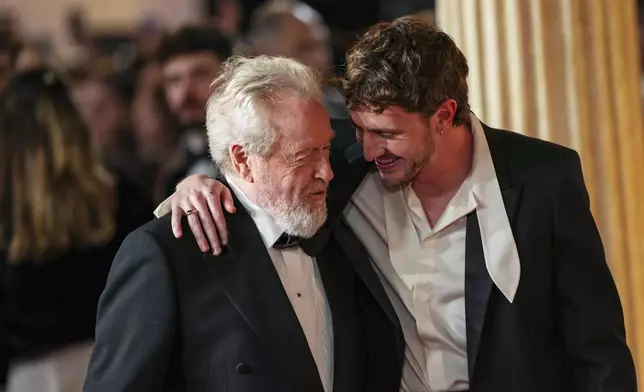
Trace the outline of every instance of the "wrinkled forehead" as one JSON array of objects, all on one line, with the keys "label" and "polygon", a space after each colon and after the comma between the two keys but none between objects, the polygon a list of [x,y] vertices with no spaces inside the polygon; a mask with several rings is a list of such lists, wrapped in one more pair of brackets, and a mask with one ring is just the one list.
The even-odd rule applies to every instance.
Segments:
[{"label": "wrinkled forehead", "polygon": [[276,105],[273,109],[271,114],[273,123],[280,137],[282,147],[289,150],[314,149],[318,149],[329,144],[334,135],[326,108],[317,100],[313,98],[290,98]]}]

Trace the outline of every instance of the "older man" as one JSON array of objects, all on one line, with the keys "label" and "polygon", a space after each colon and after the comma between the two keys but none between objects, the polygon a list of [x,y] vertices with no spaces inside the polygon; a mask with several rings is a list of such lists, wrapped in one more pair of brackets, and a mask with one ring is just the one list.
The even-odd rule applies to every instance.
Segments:
[{"label": "older man", "polygon": [[[637,391],[632,357],[625,341],[624,321],[619,297],[604,256],[601,240],[591,213],[578,155],[567,148],[484,125],[468,110],[467,61],[449,36],[412,17],[374,25],[349,51],[343,88],[360,145],[333,145],[345,152],[344,159],[332,161],[337,175],[330,187],[330,194],[347,194],[343,218],[367,248],[403,326],[407,348],[402,384],[406,392],[429,391],[513,392],[518,391],[580,392]],[[213,232],[208,213],[199,206],[198,190],[181,193],[171,202],[175,208],[200,208],[207,233]],[[354,154],[363,151],[365,160],[374,162],[372,169]]]},{"label": "older man", "polygon": [[369,266],[368,257],[348,228],[335,220],[325,225],[327,186],[333,175],[329,164],[330,144],[333,133],[322,99],[322,83],[316,73],[292,59],[260,57],[247,59],[235,57],[224,63],[221,75],[215,80],[207,112],[207,127],[211,151],[242,209],[229,217],[229,251],[218,256],[201,253],[193,238],[173,239],[169,219],[154,220],[135,231],[125,240],[115,260],[99,306],[95,346],[85,386],[85,392],[154,391],[307,392],[398,391],[404,352],[404,340],[399,322],[374,271]]}]

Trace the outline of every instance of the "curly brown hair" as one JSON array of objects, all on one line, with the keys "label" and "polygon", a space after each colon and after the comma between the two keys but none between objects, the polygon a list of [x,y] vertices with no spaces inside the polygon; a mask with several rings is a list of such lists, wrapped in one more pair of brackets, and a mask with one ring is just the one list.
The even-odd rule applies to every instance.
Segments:
[{"label": "curly brown hair", "polygon": [[389,22],[381,22],[368,29],[348,51],[346,62],[346,72],[343,77],[336,79],[336,83],[345,95],[349,110],[361,108],[379,112],[390,106],[399,106],[410,112],[416,112],[431,116],[446,99],[452,99],[458,104],[454,121],[454,125],[469,124],[468,88],[466,80],[468,73],[467,60],[449,35],[436,29],[422,19],[415,17],[402,17]]}]

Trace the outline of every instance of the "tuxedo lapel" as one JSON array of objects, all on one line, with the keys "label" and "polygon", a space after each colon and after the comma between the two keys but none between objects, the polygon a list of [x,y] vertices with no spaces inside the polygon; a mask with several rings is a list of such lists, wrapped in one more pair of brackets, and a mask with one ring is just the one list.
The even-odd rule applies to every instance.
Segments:
[{"label": "tuxedo lapel", "polygon": [[482,245],[478,220],[476,212],[472,212],[467,216],[466,235],[465,291],[466,323],[467,357],[468,355],[468,372],[471,381],[478,353],[489,299],[493,285],[493,283],[487,271]]},{"label": "tuxedo lapel", "polygon": [[327,300],[332,316],[334,343],[334,375],[333,392],[350,392],[358,389],[360,378],[360,361],[362,357],[359,326],[355,309],[354,276],[350,266],[342,266],[346,261],[335,244],[325,246],[324,250],[317,255],[316,260],[325,291]]},{"label": "tuxedo lapel", "polygon": [[[494,285],[487,269],[483,248],[479,223],[476,212],[472,212],[467,216],[466,235],[465,293],[468,365],[470,382],[472,379],[482,337],[489,299]],[[505,208],[513,233],[516,232],[514,227],[515,219],[519,204],[522,186],[511,182],[510,171],[502,143],[493,130],[482,124],[484,129],[503,199]]]},{"label": "tuxedo lapel", "polygon": [[496,131],[482,124],[490,151],[498,181],[502,194],[505,207],[509,221],[514,233],[515,231],[514,222],[520,199],[522,187],[522,183],[513,183],[510,173],[510,165],[507,159],[506,148],[501,137],[500,131]]},{"label": "tuxedo lapel", "polygon": [[[229,247],[222,256],[204,255],[204,259],[213,278],[262,342],[269,350],[275,359],[294,383],[298,392],[323,392],[321,381],[304,333],[257,229],[252,219],[243,208],[239,208],[236,214],[227,216],[229,231]],[[239,201],[235,200],[235,205],[240,205]]]},{"label": "tuxedo lapel", "polygon": [[369,257],[366,251],[349,227],[344,218],[342,217],[333,223],[334,236],[346,255],[349,262],[351,263],[365,285],[369,290],[394,326],[399,330],[402,330],[400,322],[390,301],[372,265]]}]

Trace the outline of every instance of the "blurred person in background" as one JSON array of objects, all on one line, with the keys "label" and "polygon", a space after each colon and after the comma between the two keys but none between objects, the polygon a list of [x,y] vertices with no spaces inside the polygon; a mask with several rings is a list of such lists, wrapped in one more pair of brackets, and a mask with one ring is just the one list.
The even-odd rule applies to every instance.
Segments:
[{"label": "blurred person in background", "polygon": [[131,104],[133,96],[133,87],[125,74],[109,72],[104,75],[98,74],[88,76],[76,83],[72,89],[75,102],[91,133],[93,144],[103,163],[109,170],[121,173],[138,186],[140,190],[152,198],[153,178],[153,172],[150,165],[146,165],[139,155],[133,130],[131,110]]},{"label": "blurred person in background", "polygon": [[181,134],[179,127],[172,127],[172,119],[163,92],[163,81],[160,67],[155,63],[149,63],[141,72],[136,82],[132,106],[132,120],[139,153],[146,162],[161,164],[173,154],[177,147]]},{"label": "blurred person in background", "polygon": [[[302,0],[321,15],[330,30],[330,42],[332,54],[332,63],[337,65],[343,64],[347,49],[356,38],[358,33],[378,21],[383,19],[379,14],[379,9],[383,1],[397,1],[395,0]],[[240,5],[241,12],[240,35],[246,34],[250,29],[252,22],[252,18],[258,8],[274,2],[276,0],[236,0]],[[294,0],[277,0],[283,3],[287,2],[294,3]],[[214,4],[220,0],[204,0]],[[400,2],[406,0],[396,0]]]},{"label": "blurred person in background", "polygon": [[7,17],[0,15],[0,41],[0,91],[2,90],[12,71],[22,46],[19,40],[13,31],[7,28],[8,22]]},{"label": "blurred person in background", "polygon": [[0,376],[7,377],[7,392],[75,392],[81,390],[93,339],[97,305],[113,258],[124,237],[131,231],[149,219],[150,202],[138,193],[138,189],[123,177],[105,170],[94,151],[89,130],[74,106],[67,87],[55,73],[45,69],[38,69],[14,75],[0,96],[0,315]]},{"label": "blurred person in background", "polygon": [[18,55],[15,59],[14,65],[14,71],[18,72],[30,70],[43,67],[45,65],[46,61],[42,55],[36,50],[32,47],[24,46],[20,51]]},{"label": "blurred person in background", "polygon": [[80,112],[88,126],[95,146],[100,155],[110,164],[119,164],[117,161],[122,149],[131,149],[133,143],[130,129],[129,109],[128,105],[131,98],[131,88],[124,83],[117,75],[91,75],[75,84],[72,91],[74,100]]},{"label": "blurred person in background", "polygon": [[163,28],[158,21],[151,17],[142,19],[134,34],[133,44],[136,56],[134,68],[138,71],[147,64],[156,60],[156,53],[164,38],[165,34]]},{"label": "blurred person in background", "polygon": [[[333,59],[330,41],[330,32],[322,16],[314,9],[303,2],[285,1],[267,1],[251,15],[251,24],[245,40],[246,48],[249,55],[263,55],[291,57],[311,67],[325,77],[330,76],[333,70]],[[331,118],[348,118],[345,104],[341,94],[333,86],[327,86],[325,90],[325,105]]]},{"label": "blurred person in background", "polygon": [[212,18],[214,24],[221,33],[234,40],[240,32],[243,14],[243,10],[239,0],[207,0],[205,5],[206,11]]},{"label": "blurred person in background", "polygon": [[166,197],[168,187],[166,178],[167,174],[164,170],[172,163],[171,159],[177,152],[177,148],[180,144],[182,135],[180,127],[174,126],[163,91],[163,77],[160,66],[155,62],[150,62],[140,71],[136,82],[131,109],[132,128],[138,155],[143,162],[154,170],[154,177],[152,189],[152,196],[155,201],[161,200]]},{"label": "blurred person in background", "polygon": [[0,91],[2,90],[6,83],[13,69],[15,61],[16,55],[16,49],[12,47],[13,43],[5,41],[0,36]]},{"label": "blurred person in background", "polygon": [[222,62],[232,54],[232,42],[215,28],[207,27],[188,26],[180,29],[162,42],[158,52],[158,57],[162,75],[164,96],[175,127],[180,128],[181,140],[174,153],[167,161],[166,167],[162,168],[162,186],[166,196],[172,193],[176,184],[189,174],[204,174],[216,176],[219,172],[208,156],[205,126],[205,109],[210,93],[210,84],[218,74]]},{"label": "blurred person in background", "polygon": [[81,7],[74,6],[68,9],[64,22],[69,42],[69,49],[70,53],[67,54],[74,62],[81,63],[90,61],[98,54],[95,40],[91,33],[87,16],[85,10]]},{"label": "blurred person in background", "polygon": [[158,49],[166,34],[164,28],[156,18],[152,16],[145,16],[136,27],[129,42],[119,45],[112,54],[115,65],[121,65],[119,70],[129,78],[132,85],[136,85],[137,81],[148,66],[157,63],[156,58]]}]

